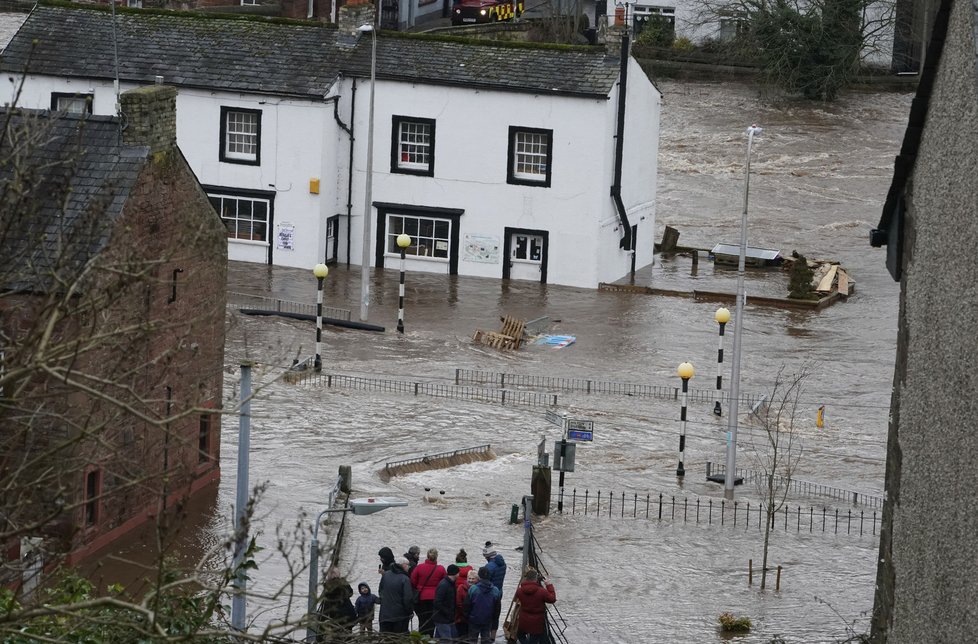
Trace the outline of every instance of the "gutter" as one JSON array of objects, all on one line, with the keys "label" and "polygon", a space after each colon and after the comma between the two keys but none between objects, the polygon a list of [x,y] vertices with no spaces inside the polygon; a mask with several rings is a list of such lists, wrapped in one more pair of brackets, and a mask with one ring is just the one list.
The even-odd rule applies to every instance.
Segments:
[{"label": "gutter", "polygon": [[354,153],[354,143],[355,139],[353,129],[354,125],[352,115],[355,114],[355,97],[357,89],[357,80],[354,76],[352,80],[351,99],[351,122],[349,126],[342,122],[338,113],[338,96],[334,103],[334,118],[336,122],[349,136],[349,161],[348,166],[346,216],[347,224],[346,247],[347,267],[350,267],[352,227],[352,180]]},{"label": "gutter", "polygon": [[619,243],[619,248],[630,251],[634,249],[631,227],[621,195],[621,181],[623,156],[625,107],[626,101],[627,79],[627,71],[629,55],[629,39],[628,32],[624,31],[622,35],[621,50],[620,75],[618,86],[618,96],[616,126],[616,139],[613,182],[610,193],[615,205],[619,220],[623,229],[623,236]]}]

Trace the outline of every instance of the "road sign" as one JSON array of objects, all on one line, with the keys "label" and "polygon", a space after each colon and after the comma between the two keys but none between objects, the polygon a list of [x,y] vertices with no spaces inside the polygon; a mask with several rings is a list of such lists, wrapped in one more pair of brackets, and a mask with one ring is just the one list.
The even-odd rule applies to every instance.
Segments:
[{"label": "road sign", "polygon": [[580,419],[568,419],[567,424],[567,436],[568,440],[572,440],[585,442],[589,442],[593,441],[593,421]]},{"label": "road sign", "polygon": [[546,421],[558,426],[563,426],[564,418],[561,414],[548,410],[547,409],[545,416]]},{"label": "road sign", "polygon": [[593,431],[568,430],[567,435],[568,440],[574,441],[589,442],[593,441]]}]

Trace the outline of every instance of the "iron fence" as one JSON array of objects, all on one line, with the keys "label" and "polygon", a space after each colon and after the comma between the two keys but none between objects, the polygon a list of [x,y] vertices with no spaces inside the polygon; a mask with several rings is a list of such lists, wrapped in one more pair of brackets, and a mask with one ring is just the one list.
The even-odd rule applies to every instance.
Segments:
[{"label": "iron fence", "polygon": [[483,445],[432,454],[426,454],[422,456],[408,459],[386,462],[385,466],[385,470],[421,463],[427,463],[439,459],[447,459],[467,454],[482,453],[488,453],[491,449],[491,444],[485,444]]},{"label": "iron fence", "polygon": [[492,403],[538,407],[555,407],[559,402],[556,394],[489,388],[484,388],[412,381],[403,381],[336,374],[327,374],[308,371],[306,372],[290,372],[295,383],[314,386],[339,387],[362,390],[457,399]]},{"label": "iron fence", "polygon": [[[779,475],[774,475],[776,486],[780,488],[785,486],[795,494],[806,496],[820,496],[848,502],[854,505],[861,505],[882,510],[884,497],[859,491],[840,488],[798,479],[793,477],[789,478]],[[754,483],[765,480],[768,475],[760,471],[738,468],[735,473],[746,482]],[[708,478],[714,477],[724,477],[726,469],[725,465],[706,462],[706,474]]]},{"label": "iron fence", "polygon": [[[564,391],[580,391],[590,394],[624,395],[678,400],[680,388],[675,386],[620,382],[599,380],[472,370],[455,368],[455,384],[483,384],[501,387],[518,387]],[[707,389],[688,389],[688,400],[695,402],[713,402],[718,400],[723,404],[729,404],[730,398],[726,392]],[[752,408],[764,401],[764,396],[746,393],[742,393],[739,398],[742,403]]]},{"label": "iron fence", "polygon": [[[759,532],[766,520],[767,512],[763,503],[719,500],[682,497],[646,494],[644,498],[635,493],[630,494],[609,492],[603,495],[600,489],[594,496],[586,489],[581,496],[575,487],[570,496],[570,515],[654,520],[736,527],[742,526],[745,531],[755,525]],[[784,505],[771,516],[772,529],[783,528],[786,532],[793,529],[798,533],[840,534],[877,535],[882,518],[877,512],[832,509]],[[552,500],[559,499],[559,493]]]},{"label": "iron fence", "polygon": [[[311,304],[236,292],[228,292],[228,301],[238,307],[245,308],[251,308],[279,313],[290,313],[316,316],[316,304]],[[323,317],[347,321],[351,320],[351,311],[347,309],[323,306]]]}]

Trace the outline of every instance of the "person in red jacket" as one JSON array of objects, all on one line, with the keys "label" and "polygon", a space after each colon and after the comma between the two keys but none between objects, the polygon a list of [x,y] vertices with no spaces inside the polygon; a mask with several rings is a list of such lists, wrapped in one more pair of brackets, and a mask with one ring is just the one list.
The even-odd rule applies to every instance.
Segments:
[{"label": "person in red jacket", "polygon": [[[478,583],[478,574],[476,570],[469,566],[469,570],[464,581],[456,586],[456,619],[455,621],[457,633],[460,641],[464,642],[468,642],[468,619],[464,605],[464,600],[468,595],[470,587]],[[462,578],[460,573],[459,578]]]},{"label": "person in red jacket", "polygon": [[438,552],[437,548],[430,548],[427,553],[427,557],[425,561],[418,564],[410,573],[410,580],[413,587],[418,593],[418,601],[415,609],[419,623],[419,631],[432,638],[434,632],[434,623],[432,619],[435,595],[438,584],[446,574],[445,568],[437,562]]},{"label": "person in red jacket", "polygon": [[556,603],[556,596],[553,584],[546,578],[541,578],[538,571],[528,569],[515,594],[515,599],[520,602],[520,607],[517,636],[520,644],[543,644],[546,640],[546,603]]}]

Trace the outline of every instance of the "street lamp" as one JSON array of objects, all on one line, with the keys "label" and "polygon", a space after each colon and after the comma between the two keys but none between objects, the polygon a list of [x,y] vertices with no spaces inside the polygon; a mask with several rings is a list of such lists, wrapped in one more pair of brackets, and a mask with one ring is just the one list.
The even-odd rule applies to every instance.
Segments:
[{"label": "street lamp", "polygon": [[[371,230],[372,200],[373,150],[375,98],[377,30],[375,24],[359,26],[358,31],[362,33],[370,32],[372,37],[371,54],[370,89],[369,97],[366,162],[365,192],[362,255],[361,266],[361,306],[360,319],[365,322],[368,318],[369,301],[370,239]],[[374,19],[376,22],[376,10]]]},{"label": "street lamp", "polygon": [[741,346],[743,310],[746,298],[744,280],[747,243],[747,218],[751,154],[753,137],[763,130],[756,125],[751,125],[746,132],[748,138],[746,155],[744,195],[741,223],[741,234],[738,265],[738,273],[734,327],[733,355],[730,394],[730,410],[728,416],[728,437],[724,497],[731,501],[734,497],[737,434],[738,428],[738,411],[740,379]]},{"label": "street lamp", "polygon": [[313,537],[311,542],[310,563],[310,572],[307,605],[308,623],[306,633],[306,642],[314,642],[316,638],[315,617],[316,603],[319,572],[319,543],[318,536],[319,526],[325,514],[351,512],[355,515],[359,516],[372,514],[393,507],[406,507],[408,503],[400,499],[388,497],[371,497],[349,500],[347,507],[320,511],[313,526]]},{"label": "street lamp", "polygon": [[682,380],[682,393],[680,423],[680,431],[679,458],[676,473],[677,477],[683,478],[685,473],[684,464],[684,453],[686,434],[687,401],[688,393],[688,380],[694,376],[694,369],[692,364],[688,362],[682,362],[677,369],[677,373]]},{"label": "street lamp", "polygon": [[328,274],[328,267],[321,263],[314,266],[313,273],[317,280],[317,286],[316,343],[314,368],[317,373],[322,371],[321,351],[322,321],[323,288],[324,280]]},{"label": "street lamp", "polygon": [[717,367],[716,386],[717,395],[714,410],[714,414],[718,416],[722,414],[721,398],[722,394],[722,374],[723,352],[723,345],[725,326],[730,318],[730,311],[724,307],[720,307],[715,313],[715,319],[719,325],[719,337]]},{"label": "street lamp", "polygon": [[402,233],[396,238],[396,243],[400,250],[400,270],[399,293],[399,304],[397,328],[398,333],[403,334],[404,330],[403,318],[404,312],[404,296],[405,260],[406,250],[412,243],[411,237],[406,234]]}]

